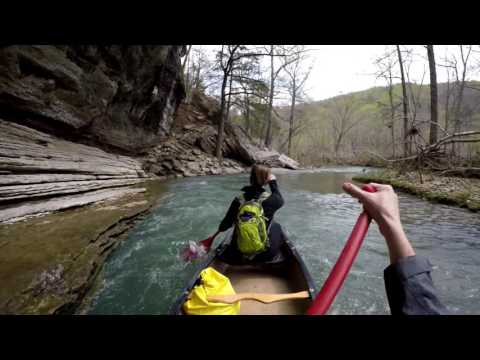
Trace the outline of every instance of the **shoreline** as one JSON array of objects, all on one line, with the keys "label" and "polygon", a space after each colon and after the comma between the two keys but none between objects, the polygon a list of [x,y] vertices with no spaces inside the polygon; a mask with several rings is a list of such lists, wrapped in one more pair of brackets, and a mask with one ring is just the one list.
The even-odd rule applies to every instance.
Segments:
[{"label": "shoreline", "polygon": [[413,172],[409,172],[402,174],[392,170],[385,170],[368,173],[363,175],[354,176],[352,180],[362,183],[374,182],[391,185],[393,188],[434,203],[456,206],[461,208],[465,208],[473,212],[480,212],[480,180],[455,177],[440,176],[430,173],[423,174],[424,184],[420,183],[418,174]]},{"label": "shoreline", "polygon": [[75,314],[89,292],[102,268],[105,261],[118,245],[128,236],[129,230],[151,212],[165,191],[165,181],[154,181],[135,185],[144,188],[142,192],[134,192],[122,197],[55,212],[10,224],[0,224],[0,281],[3,285],[0,289],[0,314]]}]

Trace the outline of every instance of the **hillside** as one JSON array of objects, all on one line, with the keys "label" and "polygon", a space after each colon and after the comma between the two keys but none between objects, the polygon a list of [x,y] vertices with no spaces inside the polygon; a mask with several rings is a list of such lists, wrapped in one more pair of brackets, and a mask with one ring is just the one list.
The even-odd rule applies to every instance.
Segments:
[{"label": "hillside", "polygon": [[[362,91],[351,93],[320,101],[297,105],[296,114],[296,125],[302,125],[292,143],[292,157],[307,165],[317,165],[330,162],[367,163],[380,158],[376,155],[388,158],[401,153],[401,140],[403,123],[402,96],[401,84],[393,86],[392,96],[394,107],[393,136],[396,146],[392,148],[392,131],[388,87],[375,87]],[[421,143],[423,138],[428,139],[428,122],[430,118],[430,90],[428,85],[421,86],[414,84],[408,84],[408,95],[412,94],[416,101],[410,100],[409,109],[410,127],[414,126],[419,132],[414,141]],[[464,97],[460,113],[460,130],[480,130],[480,91],[471,89],[470,87],[480,88],[480,82],[470,82],[464,91]],[[275,109],[281,118],[276,119],[276,135],[274,146],[281,151],[286,151],[286,141],[288,137],[288,106]],[[445,128],[446,116],[447,83],[438,84],[439,114],[440,127]],[[448,132],[453,129],[453,95],[449,101],[449,117]],[[479,144],[465,145],[464,153],[478,154]],[[439,130],[439,137],[445,136],[445,132]],[[345,132],[342,137],[342,120]],[[337,147],[337,160],[334,154]]]}]

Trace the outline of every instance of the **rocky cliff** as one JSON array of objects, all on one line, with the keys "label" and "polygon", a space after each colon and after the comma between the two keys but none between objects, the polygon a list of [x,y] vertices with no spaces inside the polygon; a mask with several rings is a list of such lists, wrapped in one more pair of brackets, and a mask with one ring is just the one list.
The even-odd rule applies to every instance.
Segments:
[{"label": "rocky cliff", "polygon": [[176,109],[184,97],[184,90],[181,73],[180,58],[185,50],[183,46],[8,46],[0,48],[0,118],[17,123],[70,140],[134,155],[168,135]]},{"label": "rocky cliff", "polygon": [[11,221],[22,217],[86,204],[104,199],[110,193],[101,189],[124,187],[146,179],[150,176],[143,169],[141,157],[153,146],[169,137],[176,110],[184,97],[180,59],[184,51],[183,46],[7,46],[0,49],[0,221]]}]

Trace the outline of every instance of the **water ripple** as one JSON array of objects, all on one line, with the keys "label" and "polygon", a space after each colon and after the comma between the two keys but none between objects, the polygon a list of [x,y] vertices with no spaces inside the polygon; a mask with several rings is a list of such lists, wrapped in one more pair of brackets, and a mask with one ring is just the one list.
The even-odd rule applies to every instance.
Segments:
[{"label": "water ripple", "polygon": [[[95,297],[89,312],[99,314],[165,314],[195,270],[197,264],[187,264],[177,260],[178,251],[191,241],[204,239],[216,230],[230,203],[247,181],[249,176],[244,175],[191,178],[171,182],[167,193],[149,216],[130,233],[128,238],[112,255],[105,266],[103,284]],[[453,313],[480,314],[480,217],[466,210],[432,203],[400,193],[400,209],[406,232],[419,255],[427,256],[435,267],[432,276],[442,299]],[[362,169],[335,169],[297,173],[282,172],[277,175],[286,204],[276,217],[305,260],[318,288],[322,285],[343,247],[362,208],[358,202],[341,191],[341,183],[350,180],[352,173]],[[384,240],[373,223],[350,273],[331,309],[331,314],[389,314],[383,281],[383,270],[388,264],[388,253]]]}]

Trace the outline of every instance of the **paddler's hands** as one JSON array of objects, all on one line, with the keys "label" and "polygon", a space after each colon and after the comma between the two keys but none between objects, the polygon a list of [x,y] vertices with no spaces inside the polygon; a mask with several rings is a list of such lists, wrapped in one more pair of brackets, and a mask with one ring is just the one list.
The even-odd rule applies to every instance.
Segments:
[{"label": "paddler's hands", "polygon": [[345,183],[343,186],[344,191],[356,198],[362,203],[365,209],[372,218],[377,222],[380,231],[385,238],[389,249],[390,257],[392,263],[403,257],[416,255],[408,240],[405,234],[401,223],[400,216],[398,197],[391,186],[387,185],[372,183],[368,184],[376,188],[376,192],[372,193],[364,191],[355,185],[350,183]]},{"label": "paddler's hands", "polygon": [[400,224],[400,214],[398,202],[398,197],[391,186],[373,183],[368,184],[376,188],[377,192],[371,193],[363,190],[354,184],[348,183],[344,183],[343,186],[344,191],[345,191],[353,197],[358,199],[360,203],[362,203],[365,209],[374,220],[378,223],[381,228],[386,227],[390,224]]},{"label": "paddler's hands", "polygon": [[271,181],[276,180],[276,176],[274,174],[270,173],[267,179],[267,183]]}]

